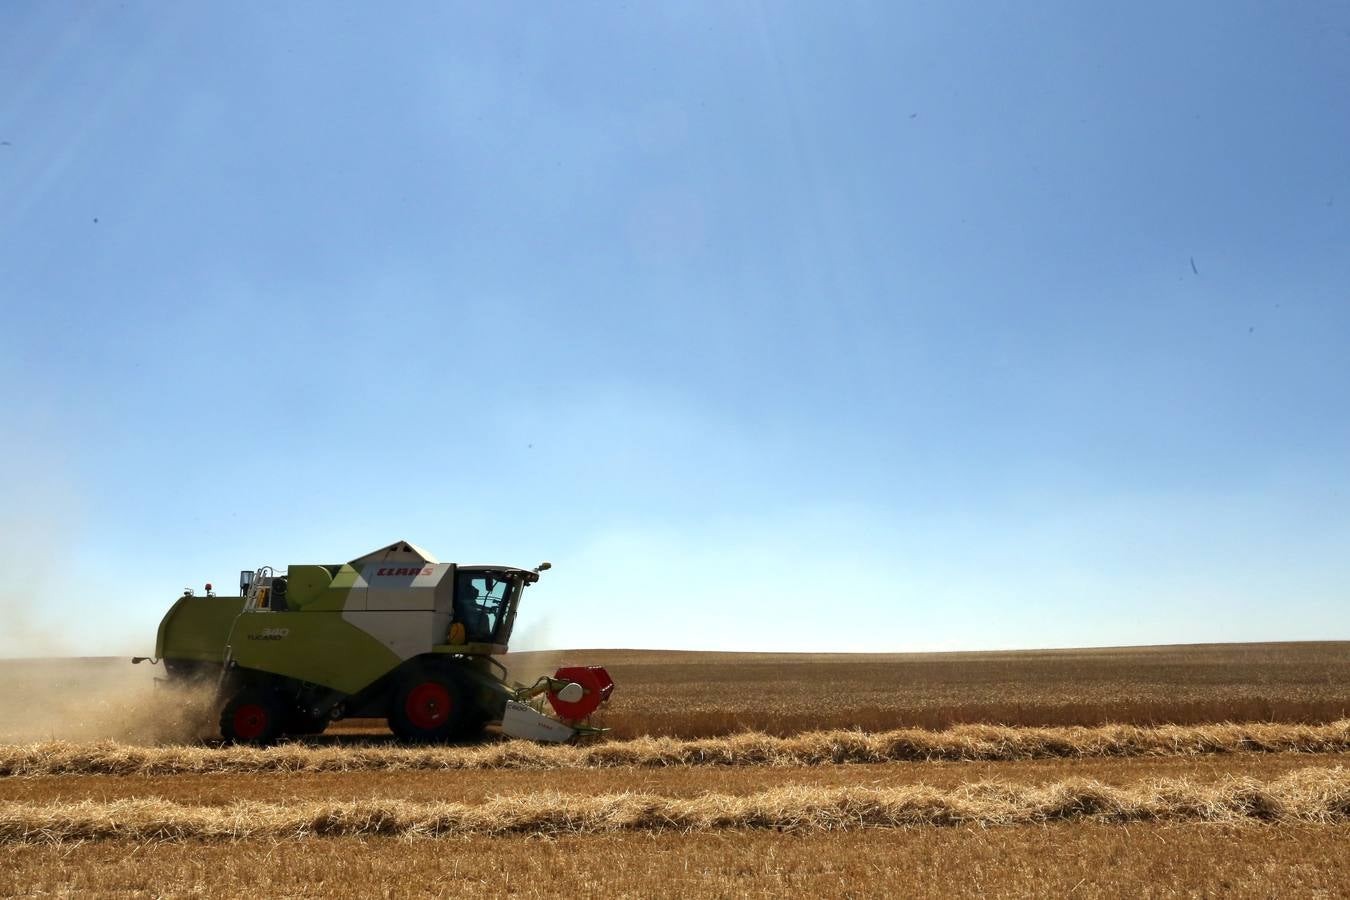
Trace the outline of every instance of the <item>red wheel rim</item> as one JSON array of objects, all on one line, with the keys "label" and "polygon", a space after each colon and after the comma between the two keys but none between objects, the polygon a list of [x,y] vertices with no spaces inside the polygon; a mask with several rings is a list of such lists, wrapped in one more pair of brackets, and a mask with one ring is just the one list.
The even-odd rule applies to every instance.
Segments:
[{"label": "red wheel rim", "polygon": [[449,691],[441,684],[434,682],[424,682],[414,687],[408,694],[405,704],[405,711],[409,720],[415,727],[425,730],[434,730],[447,721],[452,709],[452,702]]},{"label": "red wheel rim", "polygon": [[236,737],[247,740],[255,739],[261,736],[266,730],[268,723],[268,712],[261,704],[243,704],[236,708],[233,717],[233,726]]}]

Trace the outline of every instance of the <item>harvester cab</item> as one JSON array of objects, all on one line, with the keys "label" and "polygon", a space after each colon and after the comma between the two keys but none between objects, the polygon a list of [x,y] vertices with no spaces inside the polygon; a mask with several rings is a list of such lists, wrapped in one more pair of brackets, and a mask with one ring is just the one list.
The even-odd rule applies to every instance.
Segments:
[{"label": "harvester cab", "polygon": [[527,687],[508,685],[506,668],[494,657],[506,653],[521,595],[550,565],[526,569],[505,566],[441,563],[413,543],[397,542],[343,564],[291,565],[283,573],[266,566],[241,572],[239,597],[195,596],[186,591],[160,622],[156,653],[173,681],[214,678],[222,702],[221,733],[228,740],[264,743],[285,735],[316,734],[334,720],[349,717],[385,717],[394,733],[405,740],[432,741],[469,738],[495,723],[508,735],[555,742],[598,732],[589,718],[609,697],[614,684],[602,668],[565,667]]}]

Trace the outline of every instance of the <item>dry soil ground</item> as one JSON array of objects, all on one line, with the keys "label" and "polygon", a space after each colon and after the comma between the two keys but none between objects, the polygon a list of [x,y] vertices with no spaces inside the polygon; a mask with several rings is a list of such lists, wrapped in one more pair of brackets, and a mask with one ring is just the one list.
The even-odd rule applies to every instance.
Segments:
[{"label": "dry soil ground", "polygon": [[[405,752],[384,742],[377,722],[352,723],[303,746],[244,752],[228,748],[159,746],[165,713],[145,691],[144,674],[100,662],[0,663],[0,788],[0,891],[6,894],[247,895],[421,894],[748,895],[1108,896],[1129,895],[1350,896],[1350,721],[1350,644],[1326,643],[866,657],[575,651],[567,660],[608,664],[619,686],[607,718],[618,738],[645,733],[673,736],[585,755],[500,747]],[[965,721],[1014,726],[872,740],[887,761],[834,763],[821,746],[842,748],[837,758],[862,759],[847,737],[718,738],[748,727],[783,736],[833,727],[942,727]],[[1152,728],[1157,722],[1204,723],[1225,719],[1310,723],[1259,729]],[[520,655],[512,670],[524,675],[555,663],[548,656]],[[1145,729],[1061,728],[1038,733],[1028,726],[1092,726],[1135,721]],[[958,748],[926,761],[913,747]]]}]

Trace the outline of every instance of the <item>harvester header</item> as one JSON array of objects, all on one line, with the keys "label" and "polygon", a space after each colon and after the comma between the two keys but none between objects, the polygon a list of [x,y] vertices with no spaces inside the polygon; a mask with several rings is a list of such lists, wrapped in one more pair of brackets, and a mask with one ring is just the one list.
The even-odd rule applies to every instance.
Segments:
[{"label": "harvester header", "polygon": [[415,544],[401,540],[344,563],[289,565],[284,574],[269,567],[241,571],[239,597],[219,597],[208,587],[205,597],[186,590],[161,620],[155,656],[164,663],[170,682],[214,678],[222,701],[221,734],[228,740],[264,743],[285,735],[316,734],[332,721],[347,717],[382,717],[405,740],[432,741],[468,738],[497,723],[509,735],[556,742],[595,732],[588,719],[609,697],[614,683],[602,668],[567,667],[528,686],[508,686],[506,670],[495,657],[506,653],[522,592],[551,567],[547,562],[530,569],[506,566],[441,563]]}]

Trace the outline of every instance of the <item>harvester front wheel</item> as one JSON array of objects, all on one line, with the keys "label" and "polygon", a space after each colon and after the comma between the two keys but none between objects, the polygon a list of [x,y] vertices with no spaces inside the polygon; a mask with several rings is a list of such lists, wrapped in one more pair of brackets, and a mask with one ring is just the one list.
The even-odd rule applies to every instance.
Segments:
[{"label": "harvester front wheel", "polygon": [[437,672],[414,673],[404,680],[395,694],[388,718],[391,729],[402,740],[420,742],[440,742],[459,736],[467,717],[464,691],[458,680],[446,674]]},{"label": "harvester front wheel", "polygon": [[267,689],[246,687],[237,693],[225,706],[222,712],[220,726],[222,736],[229,742],[262,745],[272,743],[281,735],[285,711],[275,694]]}]

